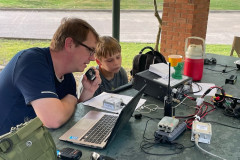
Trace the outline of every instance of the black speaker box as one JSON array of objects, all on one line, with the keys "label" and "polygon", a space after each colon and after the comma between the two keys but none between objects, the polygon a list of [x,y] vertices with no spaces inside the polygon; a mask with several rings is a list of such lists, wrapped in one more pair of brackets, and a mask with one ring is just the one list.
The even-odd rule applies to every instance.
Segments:
[{"label": "black speaker box", "polygon": [[[144,92],[146,94],[156,98],[162,101],[164,101],[164,97],[167,95],[168,81],[167,79],[166,82],[167,83],[163,83],[158,80],[158,79],[162,77],[158,75],[149,71],[150,70],[146,70],[136,74],[133,80],[133,88],[137,89],[135,90],[140,90],[142,86],[144,86],[146,83],[147,85]],[[179,80],[170,81],[171,87],[171,89],[180,87],[185,84],[189,84],[188,85],[192,83],[192,79],[189,77],[183,76],[183,79]]]}]

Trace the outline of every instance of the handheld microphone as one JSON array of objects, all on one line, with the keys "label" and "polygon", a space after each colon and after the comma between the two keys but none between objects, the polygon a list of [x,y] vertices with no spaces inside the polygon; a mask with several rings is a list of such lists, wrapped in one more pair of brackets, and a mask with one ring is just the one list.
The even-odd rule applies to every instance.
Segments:
[{"label": "handheld microphone", "polygon": [[169,77],[168,82],[167,94],[164,98],[164,116],[168,116],[171,117],[173,116],[172,109],[172,100],[171,91],[170,84],[171,68],[171,63],[169,63],[169,75],[168,79]]}]

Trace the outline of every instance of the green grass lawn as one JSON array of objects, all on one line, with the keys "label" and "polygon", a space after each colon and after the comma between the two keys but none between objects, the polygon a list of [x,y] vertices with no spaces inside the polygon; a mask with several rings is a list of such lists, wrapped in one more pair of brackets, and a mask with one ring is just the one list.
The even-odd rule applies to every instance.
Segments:
[{"label": "green grass lawn", "polygon": [[[3,63],[4,58],[7,63],[18,51],[29,48],[34,47],[48,47],[50,43],[50,40],[22,40],[4,39],[0,39],[0,64],[4,64]],[[122,66],[128,70],[129,72],[130,68],[131,70],[133,57],[138,54],[140,50],[146,46],[150,46],[154,47],[154,43],[129,43],[123,42],[121,43],[122,49]],[[206,45],[206,53],[211,53],[223,55],[230,55],[231,47],[231,45]],[[96,63],[92,63],[89,65],[96,65]]]},{"label": "green grass lawn", "polygon": [[[5,39],[1,39],[0,37],[0,65],[6,65],[11,58],[18,52],[21,50],[33,47],[48,47],[50,43],[50,40],[23,40]],[[128,73],[129,79],[131,78],[130,73],[130,71],[132,67],[132,63],[134,56],[138,54],[141,49],[147,46],[150,46],[154,48],[155,44],[151,43],[130,43],[122,42],[121,44],[120,42],[122,49],[122,65]],[[231,49],[231,45],[206,45],[206,53],[210,53],[229,56],[230,54]],[[83,73],[74,73],[74,76],[76,80],[76,82],[78,82],[80,77]],[[96,66],[96,62],[91,62],[85,70],[92,66]],[[236,54],[235,52],[235,56],[237,56]]]},{"label": "green grass lawn", "polygon": [[[0,0],[0,7],[3,8],[40,8],[59,9],[108,9],[112,9],[112,4],[113,0]],[[154,9],[153,4],[153,0],[120,0],[120,9],[144,9],[142,10],[148,9],[152,10]],[[210,10],[239,10],[240,8],[240,1],[238,0],[210,0]],[[163,0],[157,0],[158,8],[160,11],[162,8],[163,4]]]}]

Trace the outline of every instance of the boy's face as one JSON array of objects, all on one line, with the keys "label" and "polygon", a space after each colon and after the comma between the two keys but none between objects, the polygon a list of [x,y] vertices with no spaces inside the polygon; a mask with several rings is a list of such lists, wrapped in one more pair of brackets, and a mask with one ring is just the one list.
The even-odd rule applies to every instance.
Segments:
[{"label": "boy's face", "polygon": [[118,53],[112,56],[102,57],[102,58],[97,61],[99,61],[98,65],[103,69],[109,72],[116,73],[118,73],[121,67],[122,57],[121,58],[121,53]]}]

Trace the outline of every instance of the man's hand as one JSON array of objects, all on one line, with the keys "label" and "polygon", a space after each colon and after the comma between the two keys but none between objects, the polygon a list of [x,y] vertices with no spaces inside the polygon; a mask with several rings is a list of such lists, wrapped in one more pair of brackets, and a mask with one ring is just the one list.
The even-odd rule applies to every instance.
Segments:
[{"label": "man's hand", "polygon": [[99,71],[95,68],[93,66],[94,72],[95,70],[96,77],[94,81],[88,80],[86,76],[87,75],[83,75],[82,83],[83,87],[83,90],[78,101],[79,102],[85,101],[93,97],[93,96],[95,92],[98,88],[102,81],[101,80],[101,76],[100,78]]}]

